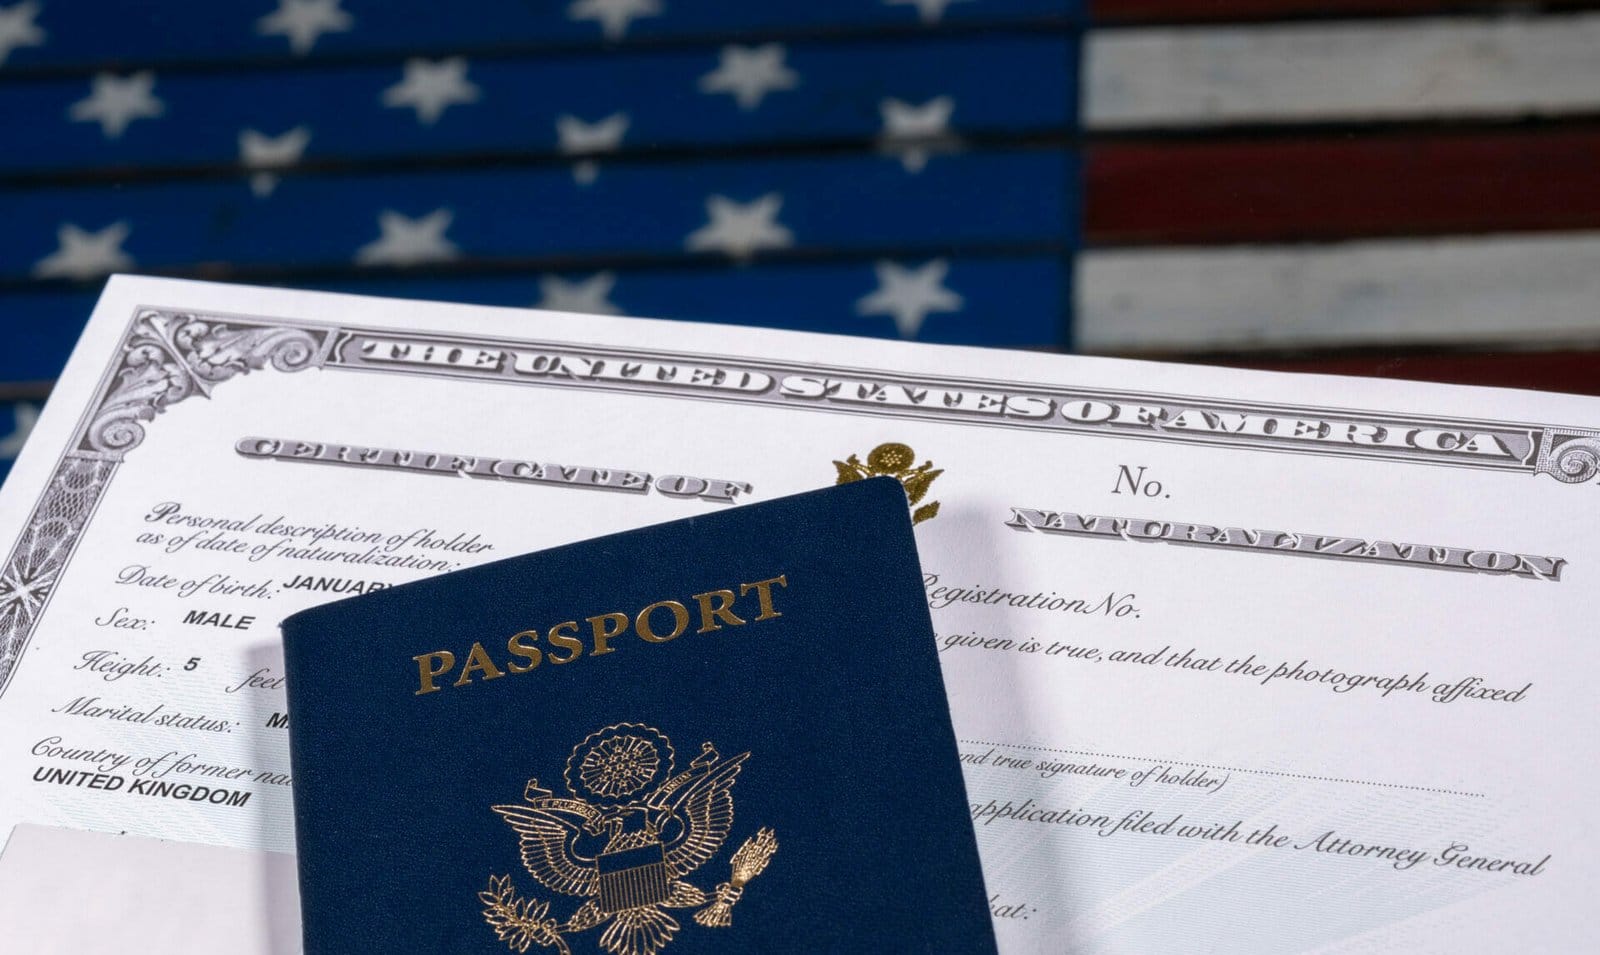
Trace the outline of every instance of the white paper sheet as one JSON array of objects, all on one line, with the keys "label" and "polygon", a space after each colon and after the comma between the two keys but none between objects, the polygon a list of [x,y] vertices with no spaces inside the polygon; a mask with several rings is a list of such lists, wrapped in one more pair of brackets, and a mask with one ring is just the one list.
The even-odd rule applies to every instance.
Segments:
[{"label": "white paper sheet", "polygon": [[6,951],[36,955],[125,955],[131,951],[166,955],[297,955],[302,949],[293,855],[283,853],[182,843],[149,838],[23,824],[16,827],[0,856],[0,922]]},{"label": "white paper sheet", "polygon": [[[763,331],[121,278],[112,281],[0,499],[0,828],[29,822],[280,851],[293,846],[277,619],[316,602],[559,543],[831,484],[845,471],[893,470],[923,489],[917,533],[998,932],[1004,951],[1589,950],[1600,942],[1586,909],[1600,870],[1588,809],[1600,712],[1592,705],[1599,559],[1593,490],[1600,445],[1600,401],[1569,396],[917,346]],[[916,793],[917,766],[896,766],[873,783]],[[818,665],[849,667],[849,645],[818,646]]]}]

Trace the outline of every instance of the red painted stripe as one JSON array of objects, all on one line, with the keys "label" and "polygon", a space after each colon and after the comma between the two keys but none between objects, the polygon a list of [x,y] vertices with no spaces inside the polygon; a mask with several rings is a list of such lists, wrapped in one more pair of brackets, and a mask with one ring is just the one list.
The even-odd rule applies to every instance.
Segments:
[{"label": "red painted stripe", "polygon": [[1159,243],[1188,244],[1600,228],[1600,129],[1585,127],[1465,133],[1424,133],[1353,136],[1311,135],[1302,138],[1243,141],[1104,142],[1087,149],[1085,237],[1090,244]]},{"label": "red painted stripe", "polygon": [[1356,356],[1261,359],[1206,358],[1206,363],[1243,368],[1293,372],[1347,375],[1392,379],[1517,388],[1600,396],[1600,351],[1558,351],[1554,352],[1488,354],[1424,354],[1383,357],[1371,355]]},{"label": "red painted stripe", "polygon": [[[1491,0],[1091,0],[1089,8],[1092,21],[1102,23],[1215,22],[1268,20],[1298,18],[1401,16],[1528,10],[1529,5]],[[1538,9],[1556,11],[1595,7],[1594,0],[1545,0],[1535,5]]]}]

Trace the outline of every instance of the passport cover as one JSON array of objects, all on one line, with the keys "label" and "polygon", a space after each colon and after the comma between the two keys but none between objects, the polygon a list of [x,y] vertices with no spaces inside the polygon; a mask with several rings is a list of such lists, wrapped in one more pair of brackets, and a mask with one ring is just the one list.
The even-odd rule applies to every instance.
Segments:
[{"label": "passport cover", "polygon": [[538,552],[313,608],[283,621],[302,911],[307,953],[389,951],[673,954],[716,952],[993,952],[994,937],[904,491],[893,478],[875,478]]}]

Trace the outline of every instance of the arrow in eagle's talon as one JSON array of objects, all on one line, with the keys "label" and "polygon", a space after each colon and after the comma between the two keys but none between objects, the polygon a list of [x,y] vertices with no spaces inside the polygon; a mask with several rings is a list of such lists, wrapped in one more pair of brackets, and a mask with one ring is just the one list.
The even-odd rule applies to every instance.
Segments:
[{"label": "arrow in eagle's talon", "polygon": [[730,860],[731,880],[721,884],[715,889],[716,901],[694,915],[695,922],[708,927],[726,927],[731,925],[731,909],[742,896],[744,886],[763,871],[779,846],[772,829],[761,828],[755,836],[748,838]]}]

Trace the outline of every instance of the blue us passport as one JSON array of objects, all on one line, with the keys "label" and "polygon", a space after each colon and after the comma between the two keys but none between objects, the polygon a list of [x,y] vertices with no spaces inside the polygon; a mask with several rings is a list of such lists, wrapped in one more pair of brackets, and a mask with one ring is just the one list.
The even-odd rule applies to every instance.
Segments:
[{"label": "blue us passport", "polygon": [[995,942],[904,491],[893,478],[875,478],[529,554],[307,610],[283,622],[304,942],[307,952],[596,953],[643,955],[724,952],[994,952]]}]

